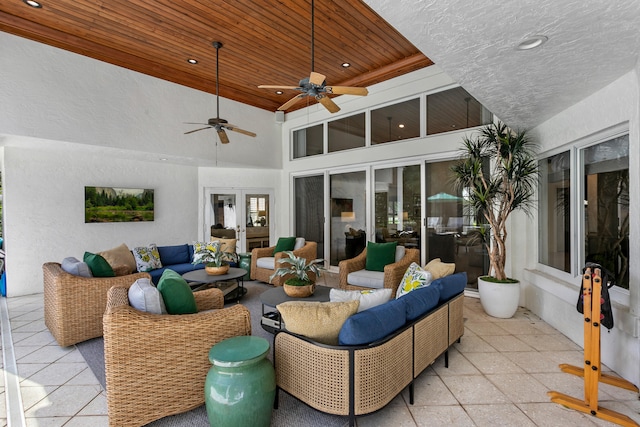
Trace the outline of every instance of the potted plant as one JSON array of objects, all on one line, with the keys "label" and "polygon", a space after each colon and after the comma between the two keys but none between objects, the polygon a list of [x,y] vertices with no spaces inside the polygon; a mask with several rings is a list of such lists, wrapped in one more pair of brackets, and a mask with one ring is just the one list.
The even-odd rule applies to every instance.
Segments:
[{"label": "potted plant", "polygon": [[465,207],[470,214],[488,227],[488,234],[481,228],[481,236],[489,256],[490,264],[488,275],[478,279],[478,288],[482,305],[487,314],[495,317],[508,318],[512,317],[518,306],[520,289],[519,281],[508,277],[505,272],[507,228],[507,221],[513,211],[520,210],[529,215],[535,206],[533,198],[538,182],[538,166],[535,152],[537,147],[525,130],[513,131],[504,124],[499,122],[485,126],[475,138],[463,138],[462,157],[452,168],[456,188],[463,191]]},{"label": "potted plant", "polygon": [[291,251],[283,251],[288,256],[277,261],[281,264],[288,264],[288,267],[278,267],[269,279],[269,283],[276,277],[289,277],[284,281],[283,289],[288,296],[298,298],[307,297],[313,294],[315,289],[315,278],[321,276],[321,270],[324,270],[323,263],[324,259],[315,259],[308,262],[305,258],[297,256]]},{"label": "potted plant", "polygon": [[229,262],[238,262],[237,254],[234,252],[230,252],[222,251],[220,241],[212,241],[195,250],[193,264],[205,263],[205,271],[211,275],[219,275],[226,274],[230,267]]}]

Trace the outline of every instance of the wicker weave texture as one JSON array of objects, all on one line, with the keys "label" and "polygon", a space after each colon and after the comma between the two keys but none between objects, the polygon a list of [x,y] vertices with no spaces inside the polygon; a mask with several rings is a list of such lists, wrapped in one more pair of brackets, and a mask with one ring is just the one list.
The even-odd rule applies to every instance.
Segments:
[{"label": "wicker weave texture", "polygon": [[[419,263],[420,253],[419,249],[412,249],[406,248],[405,255],[400,261],[384,266],[384,288],[388,288],[392,290],[392,295],[396,295],[395,294],[402,278],[410,264],[413,262]],[[366,247],[359,255],[351,259],[340,261],[339,266],[340,288],[347,290],[365,290],[371,288],[367,288],[348,284],[348,275],[352,272],[364,269],[366,264]]]},{"label": "wicker weave texture", "polygon": [[[256,248],[252,250],[251,266],[250,273],[251,280],[256,280],[269,283],[269,279],[275,270],[258,267],[257,262],[258,258],[269,257],[274,256],[276,269],[280,267],[279,260],[288,256],[282,252],[279,252],[274,255],[275,246],[272,247],[264,248]],[[317,258],[317,242],[306,241],[304,246],[297,250],[293,251],[294,255],[304,258],[308,262]],[[271,283],[275,286],[282,286],[288,277],[275,277]]]},{"label": "wicker weave texture", "polygon": [[222,292],[214,288],[196,292],[198,309],[221,308],[214,310],[185,315],[156,315],[140,312],[129,306],[126,288],[115,287],[109,290],[107,308],[104,318],[104,347],[108,413],[110,427],[141,426],[163,417],[187,411],[204,403],[204,380],[211,365],[208,359],[208,353],[211,347],[221,340],[235,336],[251,334],[250,312],[240,304],[222,309]]},{"label": "wicker weave texture", "polygon": [[461,294],[449,302],[449,346],[456,342],[459,338],[463,336],[464,332],[464,317],[463,313],[464,301],[464,296],[465,295]]},{"label": "wicker weave texture", "polygon": [[423,370],[434,362],[438,356],[447,350],[448,346],[448,321],[449,315],[447,303],[430,315],[415,324],[415,346],[414,377],[417,377]]},{"label": "wicker weave texture", "polygon": [[367,414],[383,407],[387,404],[407,386],[413,379],[411,369],[412,338],[413,332],[410,327],[394,338],[381,345],[370,348],[355,351],[354,379],[355,389],[355,415]]},{"label": "wicker weave texture", "polygon": [[44,298],[44,311],[45,323],[60,346],[65,347],[83,341],[101,336],[103,332],[103,317],[106,307],[108,290],[114,286],[130,287],[138,278],[150,278],[149,273],[137,273],[121,276],[102,278],[88,278],[72,275],[64,271],[59,263],[50,262],[43,264]]},{"label": "wicker weave texture", "polygon": [[276,380],[278,386],[303,402],[316,409],[326,413],[338,415],[349,415],[349,355],[347,350],[332,349],[318,346],[293,336],[286,333],[281,333],[276,336],[274,345],[277,350],[275,360]]}]

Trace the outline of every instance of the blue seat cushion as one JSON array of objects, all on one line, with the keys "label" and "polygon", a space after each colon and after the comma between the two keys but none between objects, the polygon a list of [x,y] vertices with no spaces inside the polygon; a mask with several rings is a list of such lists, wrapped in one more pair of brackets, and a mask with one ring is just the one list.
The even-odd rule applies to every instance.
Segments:
[{"label": "blue seat cushion", "polygon": [[155,269],[148,272],[151,276],[153,283],[157,285],[161,276],[166,269],[170,269],[181,275],[187,272],[192,271],[198,269],[203,269],[205,266],[205,264],[198,264],[194,265],[190,263],[181,263],[183,264],[166,265],[159,269]]},{"label": "blue seat cushion", "polygon": [[340,345],[362,345],[371,343],[381,339],[387,336],[403,326],[406,321],[406,305],[402,297],[355,314],[351,316],[346,320],[341,329],[339,334],[338,339]]},{"label": "blue seat cushion", "polygon": [[438,305],[440,297],[440,288],[431,284],[429,285],[412,291],[398,298],[404,300],[406,307],[406,321],[412,321],[427,313],[428,312]]},{"label": "blue seat cushion", "polygon": [[430,286],[437,286],[440,291],[440,296],[439,300],[442,302],[450,299],[460,293],[463,292],[467,284],[467,276],[466,272],[460,272],[437,279],[432,282]]},{"label": "blue seat cushion", "polygon": [[161,262],[163,266],[167,265],[171,265],[182,264],[191,262],[191,258],[189,254],[189,249],[187,243],[182,245],[168,246],[158,246],[159,253]]}]

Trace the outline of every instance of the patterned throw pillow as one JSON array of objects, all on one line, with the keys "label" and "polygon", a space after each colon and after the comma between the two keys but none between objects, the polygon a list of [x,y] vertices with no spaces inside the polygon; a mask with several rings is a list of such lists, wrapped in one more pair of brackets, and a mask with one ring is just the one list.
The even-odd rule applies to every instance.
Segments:
[{"label": "patterned throw pillow", "polygon": [[213,252],[215,252],[214,242],[221,239],[217,239],[209,242],[199,242],[197,241],[193,243],[194,253],[192,262],[195,264],[198,263],[203,263],[206,258]]},{"label": "patterned throw pillow", "polygon": [[385,303],[389,301],[391,296],[391,289],[379,289],[357,290],[344,290],[332,288],[330,291],[330,302],[345,302],[355,300],[359,300],[360,304],[359,305],[358,312],[360,312]]},{"label": "patterned throw pillow", "polygon": [[431,272],[423,270],[417,263],[413,262],[407,269],[398,287],[396,294],[396,299],[416,289],[428,286],[432,280],[432,276]]},{"label": "patterned throw pillow", "polygon": [[154,269],[162,268],[162,264],[160,260],[160,255],[156,244],[151,244],[146,247],[137,247],[133,249],[133,253],[136,263],[137,271],[141,272],[145,272],[150,271]]}]

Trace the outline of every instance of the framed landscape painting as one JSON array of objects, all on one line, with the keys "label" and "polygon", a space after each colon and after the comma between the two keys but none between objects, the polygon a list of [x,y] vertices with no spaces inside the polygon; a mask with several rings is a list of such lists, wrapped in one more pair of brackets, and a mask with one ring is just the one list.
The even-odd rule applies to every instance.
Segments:
[{"label": "framed landscape painting", "polygon": [[150,221],[154,221],[154,189],[148,189],[129,188],[109,187],[99,187],[85,186],[85,223],[116,222],[129,222]]}]

